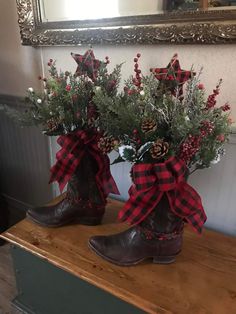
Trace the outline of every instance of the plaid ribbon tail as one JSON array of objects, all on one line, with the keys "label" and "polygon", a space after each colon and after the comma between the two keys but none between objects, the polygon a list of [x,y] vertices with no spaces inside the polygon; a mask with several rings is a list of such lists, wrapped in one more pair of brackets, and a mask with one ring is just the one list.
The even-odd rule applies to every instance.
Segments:
[{"label": "plaid ribbon tail", "polygon": [[171,209],[176,215],[181,217],[189,223],[196,232],[200,234],[202,230],[203,225],[207,219],[202,203],[201,198],[197,191],[187,183],[183,182],[184,183],[179,184],[177,188],[175,197],[170,197],[171,192],[167,193]]},{"label": "plaid ribbon tail", "polygon": [[59,185],[60,192],[62,193],[66,185],[75,171],[75,170],[79,164],[81,159],[82,159],[82,155],[81,158],[77,160],[77,161],[73,166],[74,169],[68,168],[68,170],[65,170],[65,174],[64,175],[60,175],[61,172],[60,169],[66,168],[63,163],[59,159],[57,162],[54,166],[50,169],[51,175],[49,183],[51,183],[57,181]]},{"label": "plaid ribbon tail", "polygon": [[[104,170],[102,174],[101,174],[103,185],[103,189],[105,194],[107,195],[110,193],[118,195],[120,195],[120,193],[113,177],[110,171],[110,160],[108,156],[107,155],[103,155],[104,161]],[[100,174],[97,174],[97,178],[98,176]]]},{"label": "plaid ribbon tail", "polygon": [[116,184],[111,174],[110,169],[110,161],[108,156],[101,153],[96,150],[98,149],[90,149],[89,151],[94,158],[96,160],[99,167],[98,171],[96,175],[96,182],[97,182],[100,193],[103,198],[104,202],[105,202],[107,197],[109,193],[116,194],[120,194]]},{"label": "plaid ribbon tail", "polygon": [[129,190],[129,194],[130,196],[128,200],[125,204],[122,209],[118,214],[118,219],[122,222],[126,221],[127,222],[132,225],[141,223],[148,215],[152,212],[159,202],[163,194],[163,192],[157,192],[154,186],[153,188],[152,188],[147,191],[137,191],[134,184],[133,184]]},{"label": "plaid ribbon tail", "polygon": [[63,135],[57,139],[58,144],[62,146],[62,148],[57,152],[56,157],[56,163],[50,170],[51,174],[49,183],[56,181],[58,182],[60,191],[62,193],[66,185],[78,166],[84,154],[84,150],[80,150],[75,157],[71,152],[73,149],[73,144],[75,145],[79,145],[78,140],[78,138],[74,144],[74,139]]}]

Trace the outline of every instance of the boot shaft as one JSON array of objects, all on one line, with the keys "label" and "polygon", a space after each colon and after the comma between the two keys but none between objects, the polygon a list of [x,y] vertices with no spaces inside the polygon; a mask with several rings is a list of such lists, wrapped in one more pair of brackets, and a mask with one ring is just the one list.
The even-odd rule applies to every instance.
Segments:
[{"label": "boot shaft", "polygon": [[96,180],[96,176],[98,169],[97,163],[91,155],[85,154],[75,172],[70,179],[68,183],[67,190],[67,194],[69,198],[75,201],[82,201],[86,202],[90,201],[93,204],[101,205],[104,204],[104,199],[99,190]]},{"label": "boot shaft", "polygon": [[146,218],[141,224],[141,227],[150,231],[151,232],[158,234],[162,234],[180,233],[183,228],[183,220],[172,212],[170,206],[169,201],[166,195],[164,194],[161,199],[157,206],[155,208]]}]

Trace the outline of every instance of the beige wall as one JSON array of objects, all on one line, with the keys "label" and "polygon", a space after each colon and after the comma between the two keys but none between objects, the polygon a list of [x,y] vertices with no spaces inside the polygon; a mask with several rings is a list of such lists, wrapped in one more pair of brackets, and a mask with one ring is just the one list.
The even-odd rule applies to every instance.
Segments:
[{"label": "beige wall", "polygon": [[34,87],[38,86],[38,82],[37,78],[39,74],[41,62],[40,61],[40,51],[31,47],[22,47],[20,41],[19,29],[17,21],[18,20],[16,8],[16,0],[1,0],[0,3],[0,94],[5,94],[21,96],[25,94],[25,90],[30,86]]}]

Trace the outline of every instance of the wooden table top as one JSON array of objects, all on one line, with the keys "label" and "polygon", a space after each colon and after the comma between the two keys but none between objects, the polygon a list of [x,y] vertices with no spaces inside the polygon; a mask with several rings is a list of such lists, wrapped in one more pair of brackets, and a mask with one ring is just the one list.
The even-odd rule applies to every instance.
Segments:
[{"label": "wooden table top", "polygon": [[134,305],[148,313],[168,314],[236,314],[236,238],[227,236],[205,229],[202,236],[197,235],[187,228],[185,228],[183,249],[176,262],[170,265],[161,265],[145,262],[137,266],[129,267],[119,267],[105,261],[93,253],[88,247],[89,236],[116,233],[128,227],[124,224],[115,224],[117,212],[122,205],[120,201],[110,200],[108,204],[106,214],[104,218],[104,224],[100,226],[91,226],[73,225],[57,228],[49,228],[41,227],[25,219],[1,235],[6,240],[46,260],[60,268]]}]

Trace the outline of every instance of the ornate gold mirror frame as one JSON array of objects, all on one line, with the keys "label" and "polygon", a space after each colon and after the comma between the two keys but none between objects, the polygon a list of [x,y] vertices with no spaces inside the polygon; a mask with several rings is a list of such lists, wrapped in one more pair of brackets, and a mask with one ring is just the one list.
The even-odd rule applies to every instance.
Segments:
[{"label": "ornate gold mirror frame", "polygon": [[42,22],[40,10],[40,0],[16,0],[18,13],[21,38],[23,45],[40,46],[49,46],[53,45],[57,46],[91,44],[91,45],[100,44],[168,44],[172,43],[177,44],[213,44],[236,43],[236,10],[196,11],[166,13],[164,14],[135,16],[110,18],[95,20],[52,22]]}]

